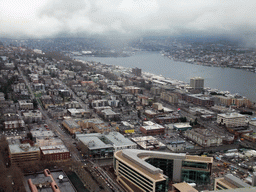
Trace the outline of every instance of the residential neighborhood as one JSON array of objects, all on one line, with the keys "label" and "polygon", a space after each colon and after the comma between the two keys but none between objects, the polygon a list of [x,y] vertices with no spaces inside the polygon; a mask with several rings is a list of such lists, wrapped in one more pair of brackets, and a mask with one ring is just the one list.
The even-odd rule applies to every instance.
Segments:
[{"label": "residential neighborhood", "polygon": [[[144,72],[138,68],[130,68],[72,59],[66,56],[62,58],[49,56],[42,51],[13,46],[0,46],[0,72],[1,154],[1,179],[7,183],[1,186],[6,191],[26,191],[40,186],[33,174],[38,174],[41,178],[50,177],[53,185],[58,180],[49,169],[58,170],[62,175],[73,171],[81,181],[83,187],[90,191],[127,191],[120,183],[125,182],[122,178],[122,172],[113,163],[113,159],[131,166],[133,161],[142,163],[137,159],[131,160],[128,154],[143,153],[143,150],[151,150],[146,155],[157,155],[159,151],[167,158],[167,153],[185,153],[186,157],[181,155],[176,158],[184,160],[184,165],[192,159],[199,158],[195,162],[207,163],[208,168],[205,172],[212,177],[204,180],[197,186],[199,190],[207,186],[212,191],[214,179],[225,174],[234,173],[244,182],[250,183],[250,178],[255,178],[251,171],[256,167],[254,160],[256,156],[256,136],[255,104],[245,97],[224,91],[204,87],[204,79],[197,77],[191,78],[190,84]],[[197,182],[198,178],[192,179],[186,176],[187,172],[182,167],[178,181]],[[22,177],[30,182],[22,182],[13,174],[14,168]],[[232,156],[235,161],[228,157],[233,149],[237,150]],[[67,190],[72,191],[77,191],[71,183]],[[65,186],[60,184],[60,191],[65,191]],[[143,164],[143,168],[148,169],[147,165]],[[220,176],[220,169],[223,165],[223,169]],[[230,167],[226,168],[227,162]]]}]

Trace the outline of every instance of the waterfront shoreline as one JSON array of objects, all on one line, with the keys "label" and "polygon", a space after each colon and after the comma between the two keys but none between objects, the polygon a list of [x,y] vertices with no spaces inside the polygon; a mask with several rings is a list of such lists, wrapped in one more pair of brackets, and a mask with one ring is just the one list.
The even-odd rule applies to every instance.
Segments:
[{"label": "waterfront shoreline", "polygon": [[205,87],[207,87],[218,90],[228,90],[232,94],[238,94],[247,98],[253,102],[256,102],[256,84],[252,83],[256,81],[256,74],[245,70],[241,70],[233,68],[211,67],[183,62],[174,61],[163,56],[158,52],[138,52],[132,56],[123,58],[110,58],[88,57],[74,57],[74,59],[95,63],[99,63],[109,65],[126,67],[131,69],[136,67],[141,68],[143,72],[147,72],[156,75],[161,75],[166,78],[171,78],[171,79],[184,82],[189,83],[190,79],[196,76],[199,76],[205,79]]}]

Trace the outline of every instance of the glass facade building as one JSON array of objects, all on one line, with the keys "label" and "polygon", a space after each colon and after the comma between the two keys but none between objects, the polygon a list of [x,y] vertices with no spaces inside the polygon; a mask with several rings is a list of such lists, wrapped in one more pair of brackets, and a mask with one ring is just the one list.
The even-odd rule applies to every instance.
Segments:
[{"label": "glass facade building", "polygon": [[213,160],[213,158],[209,157],[193,156],[184,154],[174,153],[158,152],[142,150],[126,149],[115,152],[113,165],[117,176],[117,181],[130,191],[159,192],[168,192],[169,182],[173,182],[178,183],[183,181],[188,182],[194,182],[199,184],[206,183],[210,182],[211,169]]}]

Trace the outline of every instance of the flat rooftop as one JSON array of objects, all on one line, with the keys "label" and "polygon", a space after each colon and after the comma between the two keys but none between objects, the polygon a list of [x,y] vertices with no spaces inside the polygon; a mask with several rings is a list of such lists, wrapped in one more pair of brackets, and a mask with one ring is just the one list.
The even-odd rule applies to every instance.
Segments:
[{"label": "flat rooftop", "polygon": [[147,130],[161,129],[164,129],[164,127],[158,124],[153,124],[155,125],[149,125],[143,126],[141,127]]},{"label": "flat rooftop", "polygon": [[[55,171],[57,172],[51,171],[51,174],[54,180],[58,186],[61,192],[76,192],[75,188],[74,187],[71,182],[63,171]],[[26,191],[31,191],[27,183],[28,183],[27,180],[30,179],[32,180],[33,184],[37,185],[42,184],[45,182],[51,182],[51,178],[44,175],[44,173],[41,173],[37,174],[29,175],[25,176],[26,181],[24,182],[25,184]],[[53,192],[52,188],[50,187],[43,187],[37,191],[44,192]],[[62,175],[63,177],[62,182],[60,181],[59,176]]]},{"label": "flat rooftop", "polygon": [[135,162],[130,160],[123,156],[122,152],[125,150],[116,152],[116,155],[118,158],[119,159],[126,162],[137,171],[141,173],[146,177],[150,178],[151,180],[151,178],[157,181],[165,180],[164,176],[161,170],[145,162],[142,160],[140,161],[142,161],[146,164],[148,164],[149,167],[157,170],[159,172],[155,173],[152,173],[142,167],[141,166],[141,165]]},{"label": "flat rooftop", "polygon": [[112,111],[112,109],[105,109],[100,112],[107,114],[105,115],[116,115],[120,113],[114,113],[116,112]]},{"label": "flat rooftop", "polygon": [[22,153],[35,152],[39,152],[39,147],[35,147],[35,146],[33,147],[28,143],[24,144],[17,144],[9,145],[10,153],[13,154]]},{"label": "flat rooftop", "polygon": [[78,109],[72,108],[67,110],[71,113],[82,113],[89,112],[83,109]]},{"label": "flat rooftop", "polygon": [[83,121],[84,123],[88,122],[89,123],[99,124],[103,124],[105,122],[100,119],[96,118],[94,119],[87,119]]},{"label": "flat rooftop", "polygon": [[37,130],[33,131],[31,131],[31,132],[34,138],[35,137],[53,137],[56,135],[51,131]]},{"label": "flat rooftop", "polygon": [[219,114],[217,115],[225,118],[236,118],[241,117],[239,118],[243,117],[247,117],[246,116],[238,113],[230,113],[226,114]]},{"label": "flat rooftop", "polygon": [[[126,138],[121,134],[118,132],[111,132],[107,134],[94,133],[90,134],[77,134],[77,136],[76,137],[82,142],[87,145],[90,141],[90,149],[103,148],[108,148],[113,146],[116,147],[130,145],[136,145],[136,144],[127,138]],[[107,140],[109,144],[104,143],[101,139],[102,138],[107,139]],[[94,147],[93,145],[94,143]]]},{"label": "flat rooftop", "polygon": [[[242,188],[230,189],[226,189],[222,191],[224,192],[255,192],[256,191],[256,187],[248,187],[246,188]],[[212,191],[210,192],[214,192],[216,191]]]},{"label": "flat rooftop", "polygon": [[182,183],[173,184],[174,187],[181,192],[198,192],[198,190],[197,190],[191,186],[187,183],[184,182]]},{"label": "flat rooftop", "polygon": [[152,110],[145,110],[145,113],[152,115],[156,115],[157,113]]},{"label": "flat rooftop", "polygon": [[110,144],[106,144],[97,137],[93,136],[89,137],[77,136],[78,139],[91,150],[99,149],[112,148],[112,145]]},{"label": "flat rooftop", "polygon": [[111,132],[108,134],[103,136],[106,138],[116,147],[120,146],[129,145],[137,145],[129,139],[124,137],[123,135],[118,132]]},{"label": "flat rooftop", "polygon": [[192,126],[188,123],[175,123],[173,126],[179,129],[180,127],[180,129],[183,128],[191,127],[192,129]]},{"label": "flat rooftop", "polygon": [[175,159],[176,159],[194,162],[211,163],[213,162],[213,158],[209,157],[194,156],[183,154],[185,153],[176,153],[160,152],[144,150],[130,149],[125,149],[121,151],[117,151],[115,154],[116,158],[128,163],[131,167],[133,167],[141,172],[145,175],[147,175],[155,180],[159,180],[159,179],[163,178],[163,172],[161,169],[157,168],[150,164],[145,161],[146,159],[151,158]]},{"label": "flat rooftop", "polygon": [[69,126],[67,127],[74,128],[79,128],[80,126],[76,123],[77,122],[72,119],[69,120],[64,120],[63,123],[65,123]]},{"label": "flat rooftop", "polygon": [[44,155],[58,153],[62,153],[69,152],[69,151],[66,147],[65,145],[56,145],[54,146],[46,146],[40,147],[41,150]]},{"label": "flat rooftop", "polygon": [[186,159],[184,160],[188,161],[192,161],[206,163],[213,163],[213,158],[211,157],[195,156],[193,155],[194,156],[190,155],[186,155]]}]

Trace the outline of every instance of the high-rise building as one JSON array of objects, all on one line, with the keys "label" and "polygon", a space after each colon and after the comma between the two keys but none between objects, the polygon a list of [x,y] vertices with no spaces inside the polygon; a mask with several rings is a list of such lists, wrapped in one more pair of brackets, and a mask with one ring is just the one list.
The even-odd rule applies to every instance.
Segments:
[{"label": "high-rise building", "polygon": [[181,182],[181,181],[198,183],[203,184],[210,182],[210,177],[212,169],[213,158],[209,157],[195,156],[178,153],[157,152],[153,151],[130,149],[126,149],[115,152],[114,157],[114,166],[115,172],[117,176],[117,181],[130,191],[153,192],[167,192],[168,190],[169,181],[174,182]]},{"label": "high-rise building", "polygon": [[203,89],[204,87],[204,79],[200,77],[193,77],[195,78],[191,78],[190,81],[190,87],[192,87],[194,89]]},{"label": "high-rise building", "polygon": [[136,67],[137,68],[132,68],[132,73],[137,76],[141,76],[141,69]]}]

